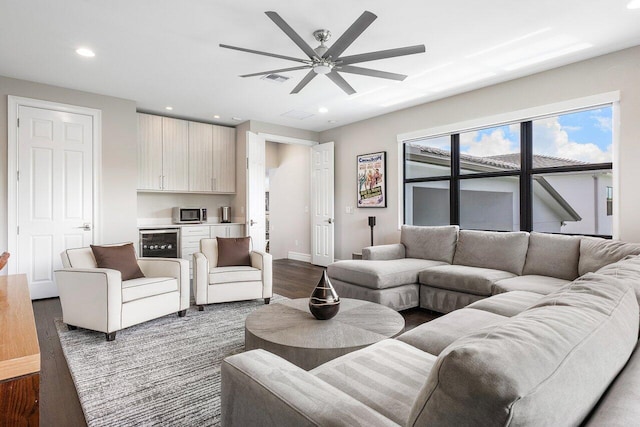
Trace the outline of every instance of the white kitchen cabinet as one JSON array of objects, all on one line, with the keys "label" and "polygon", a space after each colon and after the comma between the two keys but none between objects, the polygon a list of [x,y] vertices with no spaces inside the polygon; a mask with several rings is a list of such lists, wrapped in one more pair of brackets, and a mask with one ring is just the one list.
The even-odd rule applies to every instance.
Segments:
[{"label": "white kitchen cabinet", "polygon": [[213,191],[223,193],[235,193],[236,190],[235,185],[236,175],[235,171],[236,161],[235,149],[236,145],[236,132],[234,128],[218,126],[213,126],[213,172],[212,179]]},{"label": "white kitchen cabinet", "polygon": [[189,191],[194,192],[229,193],[235,193],[235,129],[227,127],[194,122],[189,122]]},{"label": "white kitchen cabinet", "polygon": [[213,126],[205,123],[189,122],[189,191],[198,192],[210,192],[214,190],[213,186],[214,164],[212,160],[214,151],[213,146]]},{"label": "white kitchen cabinet", "polygon": [[189,177],[188,138],[188,121],[146,114],[138,113],[138,190],[172,191],[177,192],[188,191]]},{"label": "white kitchen cabinet", "polygon": [[162,150],[162,117],[153,115],[138,113],[138,189],[145,190],[162,190],[162,159],[163,155]]},{"label": "white kitchen cabinet", "polygon": [[221,224],[217,225],[211,225],[211,238],[220,237],[224,238],[239,237],[243,237],[245,236],[243,224]]},{"label": "white kitchen cabinet", "polygon": [[189,129],[187,121],[164,117],[162,118],[163,130],[163,185],[162,189],[168,191],[188,191],[189,177],[188,136]]},{"label": "white kitchen cabinet", "polygon": [[200,241],[201,239],[210,237],[210,227],[206,225],[199,225],[197,226],[185,226],[181,227],[180,235],[181,239],[180,243],[181,251],[180,257],[189,261],[190,271],[190,277],[193,277],[193,254],[200,251]]}]

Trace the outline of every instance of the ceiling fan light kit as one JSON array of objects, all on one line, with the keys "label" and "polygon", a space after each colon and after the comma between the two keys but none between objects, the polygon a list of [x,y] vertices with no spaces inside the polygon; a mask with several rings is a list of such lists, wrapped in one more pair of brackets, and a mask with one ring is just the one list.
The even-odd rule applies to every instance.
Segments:
[{"label": "ceiling fan light kit", "polygon": [[342,54],[378,16],[366,10],[329,48],[325,44],[331,36],[331,31],[324,29],[320,29],[313,32],[313,36],[321,44],[313,50],[276,12],[270,11],[264,13],[309,57],[304,59],[238,47],[220,43],[220,47],[302,63],[305,65],[242,75],[239,77],[250,77],[297,70],[310,69],[308,73],[290,93],[294,94],[300,92],[317,74],[325,75],[346,93],[350,95],[356,92],[338,72],[347,73],[401,81],[405,79],[406,75],[353,66],[352,64],[425,52],[425,45],[418,45],[372,52],[341,57]]}]

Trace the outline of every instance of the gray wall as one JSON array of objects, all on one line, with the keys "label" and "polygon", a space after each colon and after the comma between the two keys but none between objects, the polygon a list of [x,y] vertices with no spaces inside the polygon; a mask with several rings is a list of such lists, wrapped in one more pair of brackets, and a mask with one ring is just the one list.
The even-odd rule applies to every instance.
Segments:
[{"label": "gray wall", "polygon": [[136,106],[135,101],[111,97],[68,89],[0,76],[0,225],[0,248],[7,248],[7,146],[7,103],[8,95],[37,99],[102,110],[102,180],[100,213],[103,227],[102,231],[103,243],[129,241],[137,242],[136,213],[137,149],[136,141],[137,135]]},{"label": "gray wall", "polygon": [[[640,194],[635,187],[640,178],[640,145],[638,141],[640,133],[640,88],[638,73],[640,69],[640,47],[635,47],[526,77],[425,104],[322,132],[320,136],[321,141],[334,141],[336,145],[336,202],[335,206],[336,222],[335,234],[336,258],[344,259],[368,244],[367,215],[377,215],[376,243],[399,242],[398,219],[398,180],[402,172],[398,170],[397,135],[403,133],[466,121],[613,91],[621,91],[619,140],[617,170],[620,180],[617,194],[619,207],[616,213],[619,224],[617,237],[630,241],[640,241],[640,225],[636,217],[640,209]],[[354,215],[345,214],[345,206],[356,206],[356,180],[355,159],[357,154],[367,153],[386,150],[388,154],[387,176],[388,192],[388,207],[384,209],[357,209]]]}]

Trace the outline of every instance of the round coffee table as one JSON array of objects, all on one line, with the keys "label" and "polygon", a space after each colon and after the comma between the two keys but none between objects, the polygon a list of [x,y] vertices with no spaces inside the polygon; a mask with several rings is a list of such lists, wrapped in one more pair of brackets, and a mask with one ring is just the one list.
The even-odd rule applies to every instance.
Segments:
[{"label": "round coffee table", "polygon": [[317,320],[310,312],[308,306],[309,298],[304,298],[285,301],[265,306],[251,313],[247,318],[245,324],[245,350],[261,348],[276,354],[306,370],[312,369],[330,360],[388,338],[398,336],[404,329],[405,323],[403,317],[397,312],[385,306],[361,300],[342,298],[340,312],[331,320]]}]

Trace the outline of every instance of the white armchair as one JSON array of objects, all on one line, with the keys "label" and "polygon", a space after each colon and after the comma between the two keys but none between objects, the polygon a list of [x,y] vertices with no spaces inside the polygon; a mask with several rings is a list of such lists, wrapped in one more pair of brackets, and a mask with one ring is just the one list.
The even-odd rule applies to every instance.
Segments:
[{"label": "white armchair", "polygon": [[63,321],[72,330],[78,327],[104,332],[108,341],[115,340],[116,331],[153,319],[177,312],[180,317],[184,316],[190,304],[189,281],[189,266],[187,260],[168,258],[138,258],[137,262],[145,277],[122,281],[120,271],[106,268],[98,268],[90,247],[64,250],[61,255],[64,268],[55,272],[63,314]]},{"label": "white armchair", "polygon": [[272,293],[272,258],[270,254],[257,251],[250,251],[251,266],[236,266],[218,267],[218,244],[215,238],[200,239],[200,252],[193,253],[193,277],[195,301],[200,311],[204,310],[204,305],[209,304],[263,298],[265,304],[269,304]]}]

